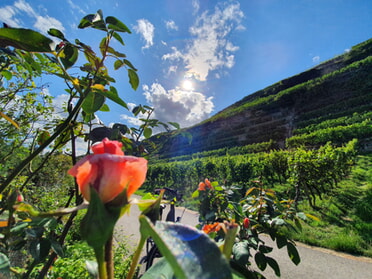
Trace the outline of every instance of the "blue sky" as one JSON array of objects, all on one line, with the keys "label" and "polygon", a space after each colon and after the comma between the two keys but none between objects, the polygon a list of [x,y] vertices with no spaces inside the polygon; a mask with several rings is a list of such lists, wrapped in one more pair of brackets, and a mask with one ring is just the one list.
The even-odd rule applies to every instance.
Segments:
[{"label": "blue sky", "polygon": [[[93,0],[0,0],[0,20],[13,27],[31,28],[45,34],[50,27],[60,29],[70,41],[79,38],[82,42],[96,47],[103,35],[98,31],[80,30],[76,28],[82,17],[101,9],[105,16],[114,16],[121,20],[132,30],[132,34],[123,36],[126,46],[120,49],[120,45],[113,45],[123,51],[138,70],[140,85],[137,91],[130,89],[125,71],[119,71],[112,74],[117,81],[116,87],[121,97],[131,106],[138,104],[155,106],[155,117],[163,121],[177,122],[186,127],[200,122],[246,96],[283,79],[299,73],[335,56],[343,53],[353,46],[372,37],[372,1],[368,0],[204,0],[107,0],[103,1]],[[107,125],[114,123],[137,124],[136,120],[129,112],[114,104],[110,104],[111,112],[99,113],[99,118]],[[58,102],[63,101],[66,97],[60,87],[52,83],[48,89]]]}]

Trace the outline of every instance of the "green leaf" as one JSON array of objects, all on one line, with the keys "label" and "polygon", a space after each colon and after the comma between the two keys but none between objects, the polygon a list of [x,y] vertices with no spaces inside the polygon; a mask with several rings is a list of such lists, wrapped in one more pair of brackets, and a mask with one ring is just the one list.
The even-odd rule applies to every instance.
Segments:
[{"label": "green leaf", "polygon": [[18,28],[0,28],[0,47],[10,46],[27,51],[32,52],[52,52],[51,46],[54,42],[52,40],[37,32],[30,29]]},{"label": "green leaf", "polygon": [[43,238],[41,239],[37,239],[31,242],[30,245],[29,249],[32,256],[38,262],[43,260],[48,256],[51,246],[50,240]]},{"label": "green leaf", "polygon": [[141,105],[140,105],[138,106],[137,106],[132,109],[132,113],[136,116],[140,113],[143,112],[143,109]]},{"label": "green leaf", "polygon": [[107,104],[103,104],[103,105],[100,109],[100,111],[107,112],[111,111],[110,110],[109,106]]},{"label": "green leaf", "polygon": [[146,216],[140,216],[140,229],[142,237],[151,236],[158,247],[161,253],[172,267],[175,277],[179,279],[187,279],[232,278],[231,270],[228,262],[221,252],[216,244],[208,235],[193,228],[179,223],[165,222],[158,221],[154,227]]},{"label": "green leaf", "polygon": [[287,238],[284,236],[279,234],[277,235],[276,236],[276,243],[278,248],[280,249],[285,246],[287,245]]},{"label": "green leaf", "polygon": [[78,28],[82,29],[92,26],[93,24],[92,22],[95,16],[95,14],[89,14],[82,18],[78,26]]},{"label": "green leaf", "polygon": [[113,37],[119,42],[123,45],[125,45],[123,40],[121,36],[117,32],[113,32]]},{"label": "green leaf", "polygon": [[10,272],[10,262],[8,258],[5,254],[1,253],[0,254],[0,274],[4,275],[5,277],[5,274],[9,274]]},{"label": "green leaf", "polygon": [[266,257],[267,262],[269,265],[274,271],[277,277],[281,277],[280,268],[276,260],[270,257]]},{"label": "green leaf", "polygon": [[120,57],[122,58],[127,56],[123,53],[117,51],[111,47],[108,47],[107,50],[107,52],[116,56],[116,57]]},{"label": "green leaf", "polygon": [[255,255],[255,260],[256,264],[260,270],[264,271],[265,270],[267,265],[267,261],[266,257],[263,253],[259,252],[258,251]]},{"label": "green leaf", "polygon": [[106,23],[108,24],[108,28],[119,32],[124,32],[131,33],[130,29],[123,23],[115,17],[109,16],[107,17],[106,18]]},{"label": "green leaf", "polygon": [[175,279],[173,270],[170,264],[169,264],[165,258],[163,258],[157,262],[148,270],[146,272],[141,278],[144,279],[163,278],[161,279]]},{"label": "green leaf", "polygon": [[159,196],[155,199],[155,197],[151,195],[147,200],[145,196],[139,201],[138,206],[143,215],[150,219],[151,222],[154,223],[160,219],[160,210],[161,204],[163,197],[164,192],[162,191]]},{"label": "green leaf", "polygon": [[105,50],[106,52],[108,45],[107,47],[108,42],[108,38],[107,37],[103,37],[103,38],[100,43],[99,47],[102,55],[105,55]]},{"label": "green leaf", "polygon": [[248,243],[245,241],[240,241],[242,242],[235,243],[233,247],[233,252],[234,258],[240,265],[244,266],[248,263],[249,257],[250,256]]},{"label": "green leaf", "polygon": [[115,123],[112,127],[112,129],[116,130],[114,129],[116,129],[120,131],[123,135],[127,133],[129,130],[127,126],[123,124],[117,123]]},{"label": "green leaf", "polygon": [[293,243],[289,242],[287,244],[287,251],[290,258],[295,265],[298,265],[300,262],[300,257],[297,249]]},{"label": "green leaf", "polygon": [[129,81],[131,85],[134,90],[137,90],[139,83],[139,79],[137,74],[134,70],[130,69],[128,69],[128,73]]},{"label": "green leaf", "polygon": [[83,29],[89,27],[91,27],[97,29],[106,31],[106,28],[105,23],[103,20],[103,15],[101,10],[98,10],[96,14],[90,14],[84,17],[80,22],[78,26],[78,28]]},{"label": "green leaf", "polygon": [[286,224],[286,223],[283,219],[279,218],[274,218],[272,221],[271,225],[273,226],[274,225],[281,226]]},{"label": "green leaf", "polygon": [[60,52],[59,55],[61,61],[66,70],[67,69],[73,66],[76,62],[78,58],[78,49],[74,46],[70,44],[66,44]]},{"label": "green leaf", "polygon": [[110,86],[110,90],[108,91],[101,91],[99,94],[106,97],[111,100],[125,108],[128,109],[128,107],[127,105],[118,95],[116,88],[112,86]]},{"label": "green leaf", "polygon": [[192,198],[198,198],[199,196],[199,191],[197,190],[192,193]]},{"label": "green leaf", "polygon": [[114,69],[117,70],[123,66],[125,65],[123,61],[118,59],[118,61],[117,59],[114,63]]},{"label": "green leaf", "polygon": [[180,129],[180,125],[176,122],[168,122],[168,123],[177,129]]},{"label": "green leaf", "polygon": [[48,34],[52,36],[56,37],[62,40],[66,40],[65,39],[64,35],[60,30],[52,28],[50,30],[49,28]]},{"label": "green leaf", "polygon": [[297,228],[301,231],[302,231],[302,225],[299,219],[296,218],[295,220],[295,224]]},{"label": "green leaf", "polygon": [[22,56],[28,63],[32,67],[32,71],[35,71],[39,74],[41,74],[42,70],[40,65],[39,63],[35,61],[34,56],[32,53],[24,53]]},{"label": "green leaf", "polygon": [[82,107],[82,108],[87,114],[91,114],[97,111],[102,107],[105,102],[105,97],[101,94],[94,92],[90,92],[83,102]]},{"label": "green leaf", "polygon": [[[141,276],[141,279],[152,279],[156,278],[169,279],[177,279],[174,277],[174,273],[171,266],[167,261],[165,258],[162,258],[156,262],[150,269],[146,271],[146,273]],[[248,271],[244,270],[244,274],[242,274],[235,270],[233,270],[233,279],[255,279],[259,278],[255,276]]]},{"label": "green leaf", "polygon": [[83,121],[85,122],[89,122],[94,120],[95,118],[95,117],[94,113],[88,114],[83,111],[82,110]]},{"label": "green leaf", "polygon": [[11,72],[6,70],[4,70],[0,72],[1,75],[8,80],[10,80],[12,77],[13,76]]},{"label": "green leaf", "polygon": [[266,254],[272,252],[273,248],[265,245],[260,245],[259,247],[259,251],[264,254]]},{"label": "green leaf", "polygon": [[92,186],[90,189],[90,199],[89,206],[87,212],[82,221],[80,225],[80,229],[82,238],[86,240],[88,244],[94,249],[103,247],[107,241],[112,235],[115,224],[120,215],[119,212],[111,212],[107,210],[107,209],[100,199],[98,194]]},{"label": "green leaf", "polygon": [[65,257],[64,249],[63,249],[62,245],[58,242],[52,239],[50,239],[51,245],[52,250],[60,257]]},{"label": "green leaf", "polygon": [[147,128],[144,129],[144,133],[143,133],[145,138],[147,139],[151,137],[152,133],[152,129],[147,127]]},{"label": "green leaf", "polygon": [[44,232],[44,229],[41,227],[35,227],[33,228],[27,228],[25,231],[26,235],[32,238],[41,238]]},{"label": "green leaf", "polygon": [[122,61],[129,67],[135,71],[137,71],[137,70],[132,64],[129,60],[125,59]]}]

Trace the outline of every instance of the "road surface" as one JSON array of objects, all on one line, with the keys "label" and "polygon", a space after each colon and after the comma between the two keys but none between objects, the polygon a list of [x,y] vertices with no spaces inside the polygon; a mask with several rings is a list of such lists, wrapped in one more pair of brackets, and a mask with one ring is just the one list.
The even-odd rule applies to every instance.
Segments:
[{"label": "road surface", "polygon": [[[301,263],[297,266],[292,263],[287,254],[285,248],[279,250],[269,237],[264,241],[275,250],[269,255],[278,261],[281,272],[281,278],[288,279],[372,279],[372,258],[357,257],[342,253],[335,252],[327,249],[313,247],[297,243],[297,248],[301,258]],[[139,239],[139,226],[138,217],[140,213],[138,207],[134,204],[129,215],[124,215],[118,222],[115,232],[116,240],[119,241],[123,238],[127,239],[129,244],[133,246],[133,250]],[[198,222],[198,213],[182,208],[176,208],[176,216],[182,216],[181,223],[195,226]],[[267,267],[265,271],[261,273],[268,279],[278,279],[270,267]],[[163,216],[166,216],[166,210]]]}]

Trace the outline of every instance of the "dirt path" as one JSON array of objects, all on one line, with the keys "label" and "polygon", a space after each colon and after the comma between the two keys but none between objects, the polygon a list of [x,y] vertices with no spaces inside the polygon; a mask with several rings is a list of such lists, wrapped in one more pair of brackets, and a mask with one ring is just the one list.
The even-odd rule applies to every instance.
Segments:
[{"label": "dirt path", "polygon": [[[277,260],[281,270],[281,278],[288,279],[367,279],[372,278],[372,258],[357,257],[342,253],[339,253],[331,250],[309,246],[299,243],[297,245],[301,258],[301,262],[297,267],[292,263],[287,254],[285,249],[277,249],[275,243],[272,243],[271,238],[266,238],[265,242],[274,249],[270,256]],[[115,236],[118,241],[124,236],[129,239],[129,243],[133,243],[133,250],[139,239],[139,226],[138,217],[140,212],[136,206],[132,206],[131,213],[122,217],[117,224]],[[176,208],[176,216],[182,216],[182,223],[194,226],[198,221],[198,217],[197,213],[181,208]],[[277,278],[269,266],[263,273],[267,279]]]}]

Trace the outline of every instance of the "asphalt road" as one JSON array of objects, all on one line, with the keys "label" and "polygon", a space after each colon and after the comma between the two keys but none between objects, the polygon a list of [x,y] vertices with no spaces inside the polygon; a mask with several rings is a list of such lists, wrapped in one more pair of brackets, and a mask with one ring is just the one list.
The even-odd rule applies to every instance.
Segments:
[{"label": "asphalt road", "polygon": [[[276,244],[272,242],[270,238],[265,239],[266,244],[274,248],[270,256],[277,260],[281,270],[281,278],[288,279],[372,279],[372,258],[357,257],[342,253],[335,252],[331,250],[313,247],[297,243],[297,248],[301,258],[301,263],[297,266],[292,263],[288,256],[285,248],[281,249],[277,249]],[[132,206],[131,211],[129,215],[124,215],[118,222],[115,233],[115,237],[117,241],[125,239],[128,241],[129,245],[133,245],[133,250],[139,239],[139,226],[138,217],[140,212],[137,206]],[[176,208],[176,216],[182,216],[181,223],[195,226],[198,222],[198,214],[183,208]],[[263,273],[267,279],[279,278],[273,272],[269,266]]]}]

